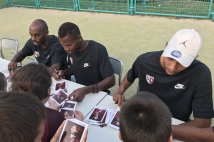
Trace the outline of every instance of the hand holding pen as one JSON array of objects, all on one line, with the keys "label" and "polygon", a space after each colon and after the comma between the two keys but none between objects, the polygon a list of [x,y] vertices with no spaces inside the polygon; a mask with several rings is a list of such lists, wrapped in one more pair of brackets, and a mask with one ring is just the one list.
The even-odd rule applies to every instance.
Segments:
[{"label": "hand holding pen", "polygon": [[53,76],[55,80],[59,80],[63,78],[62,77],[64,76],[64,71],[62,70],[57,70],[55,67],[54,69]]},{"label": "hand holding pen", "polygon": [[114,101],[116,105],[117,103],[119,107],[123,105],[122,104],[127,100],[125,100],[125,96],[123,94],[119,93],[115,93],[113,96],[113,101]]}]

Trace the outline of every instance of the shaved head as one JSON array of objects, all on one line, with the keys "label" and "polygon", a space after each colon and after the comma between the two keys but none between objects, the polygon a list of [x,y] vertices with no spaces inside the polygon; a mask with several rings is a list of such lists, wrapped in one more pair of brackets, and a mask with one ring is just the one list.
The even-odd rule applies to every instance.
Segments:
[{"label": "shaved head", "polygon": [[34,20],[30,26],[30,30],[32,27],[33,29],[36,28],[40,31],[44,31],[43,32],[48,30],[48,27],[45,21],[41,19],[38,19]]},{"label": "shaved head", "polygon": [[48,36],[49,30],[48,32],[48,27],[45,21],[41,19],[37,19],[33,21],[29,28],[29,32],[34,45],[38,46],[43,45],[45,47],[47,47],[48,41]]}]

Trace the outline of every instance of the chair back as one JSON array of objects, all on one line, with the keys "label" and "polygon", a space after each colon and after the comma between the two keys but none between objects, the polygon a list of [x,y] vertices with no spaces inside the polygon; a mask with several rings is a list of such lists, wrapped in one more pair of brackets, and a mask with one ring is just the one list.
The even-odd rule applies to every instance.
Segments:
[{"label": "chair back", "polygon": [[4,60],[3,49],[4,48],[15,50],[15,55],[18,51],[18,49],[19,43],[17,39],[9,38],[3,38],[1,39],[0,50],[1,56]]},{"label": "chair back", "polygon": [[109,59],[113,68],[115,75],[116,73],[119,77],[118,78],[118,84],[120,85],[121,84],[121,80],[123,68],[123,64],[121,60],[111,56],[109,56]]}]

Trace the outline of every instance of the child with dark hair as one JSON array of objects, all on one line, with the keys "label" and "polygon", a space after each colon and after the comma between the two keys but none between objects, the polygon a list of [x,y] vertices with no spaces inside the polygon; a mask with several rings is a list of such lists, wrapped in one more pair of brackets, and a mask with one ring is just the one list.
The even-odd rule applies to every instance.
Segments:
[{"label": "child with dark hair", "polygon": [[167,106],[155,95],[151,93],[145,92],[139,92],[131,98],[126,102],[125,102],[121,108],[119,116],[119,129],[120,127],[119,133],[119,137],[122,141],[127,142],[144,142],[142,141],[151,142],[172,142],[171,125],[171,113]]},{"label": "child with dark hair", "polygon": [[8,90],[7,89],[7,83],[6,78],[3,73],[0,72],[0,92]]},{"label": "child with dark hair", "polygon": [[43,135],[44,129],[44,125],[46,121],[46,110],[43,104],[38,99],[38,98],[32,95],[27,95],[22,93],[12,92],[0,92],[0,116],[1,114],[0,121],[0,141],[3,142],[40,142]]},{"label": "child with dark hair", "polygon": [[[31,63],[21,68],[14,73],[11,79],[12,84],[11,89],[12,92],[21,92],[29,94],[32,94],[38,97],[44,105],[48,101],[50,94],[50,89],[52,82],[50,73],[45,65],[41,64],[35,64]],[[42,142],[49,142],[57,130],[58,128],[64,120],[64,116],[56,110],[52,109],[55,104],[52,104],[55,102],[52,102],[47,110],[47,121],[45,125],[45,129],[44,136],[42,140]],[[74,112],[75,116],[82,115],[79,111],[75,111],[77,112]]]}]

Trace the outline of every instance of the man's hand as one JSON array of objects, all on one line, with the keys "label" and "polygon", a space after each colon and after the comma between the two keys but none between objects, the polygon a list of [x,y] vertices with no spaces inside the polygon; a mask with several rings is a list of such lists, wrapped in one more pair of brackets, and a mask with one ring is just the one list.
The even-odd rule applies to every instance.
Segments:
[{"label": "man's hand", "polygon": [[[69,98],[71,98],[71,99],[69,100],[80,102],[83,100],[86,94],[86,87],[82,87],[84,88],[80,88],[73,91],[69,96]],[[73,97],[72,99],[71,97]]]},{"label": "man's hand", "polygon": [[16,71],[17,65],[18,64],[13,61],[11,61],[8,65],[8,70],[10,74],[12,74]]},{"label": "man's hand", "polygon": [[8,69],[10,74],[12,74],[16,71],[17,67],[17,63],[23,61],[23,60],[26,56],[22,54],[22,50],[20,50],[13,58],[8,65]]},{"label": "man's hand", "polygon": [[74,112],[74,118],[79,119],[77,120],[83,121],[83,115],[80,111],[76,110]]},{"label": "man's hand", "polygon": [[64,70],[57,70],[53,72],[53,78],[56,80],[61,80],[64,75]]},{"label": "man's hand", "polygon": [[117,102],[118,106],[122,106],[122,105],[124,102],[125,98],[122,94],[118,93],[115,93],[113,96],[113,102],[114,100],[116,104]]}]

